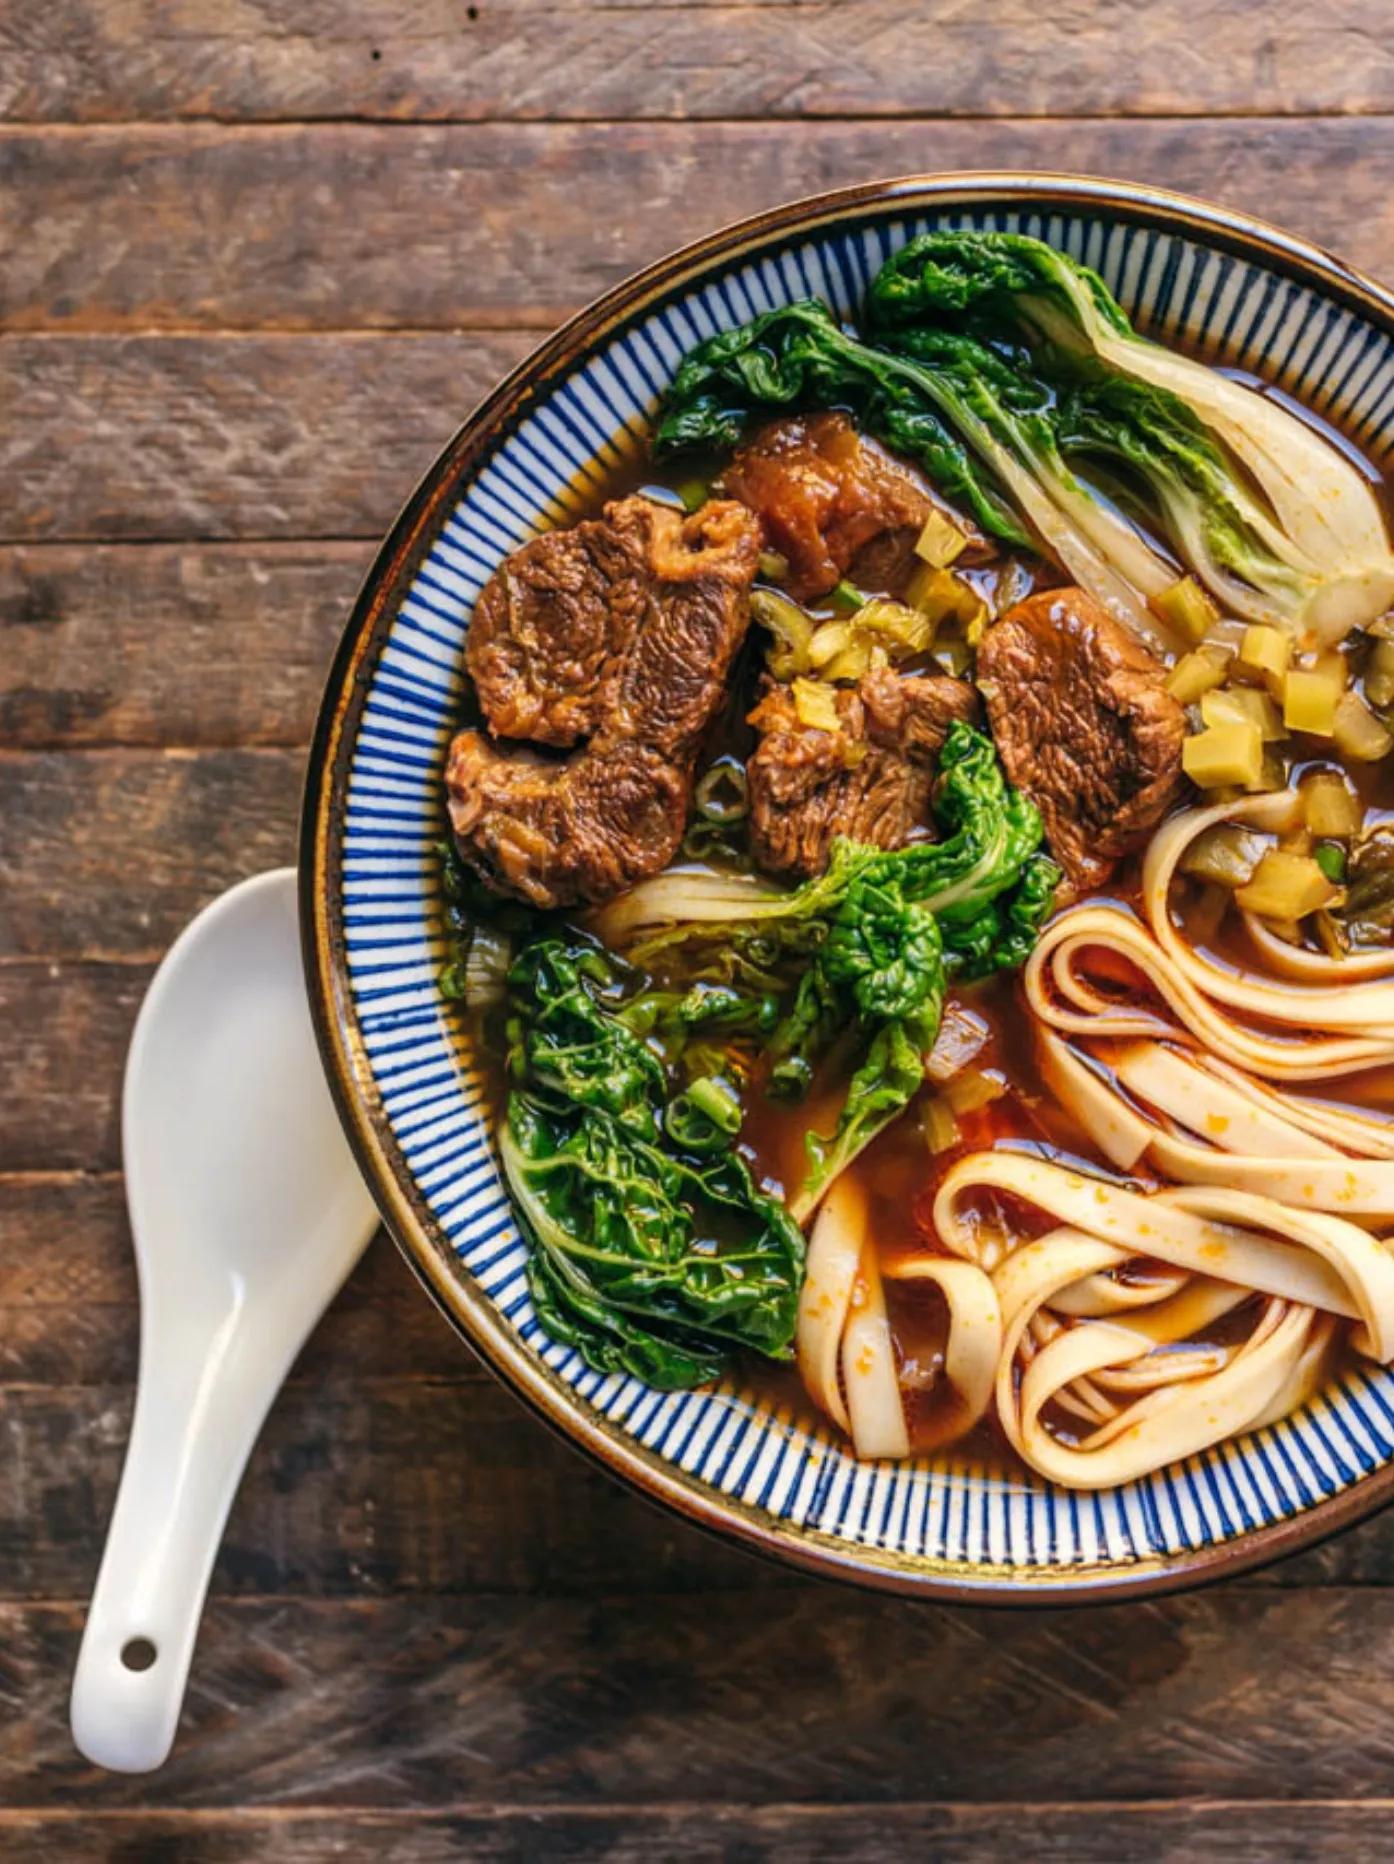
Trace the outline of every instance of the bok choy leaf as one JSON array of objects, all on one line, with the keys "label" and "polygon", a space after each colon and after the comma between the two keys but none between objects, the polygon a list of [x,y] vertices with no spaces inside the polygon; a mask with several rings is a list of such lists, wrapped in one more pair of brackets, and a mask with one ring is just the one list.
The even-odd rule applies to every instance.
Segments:
[{"label": "bok choy leaf", "polygon": [[[773,1033],[771,1091],[795,1096],[809,1084],[817,1062],[843,1030],[855,1032],[863,1054],[832,1132],[808,1136],[809,1170],[792,1206],[801,1218],[810,1212],[832,1181],[910,1100],[923,1078],[924,1058],[933,1047],[949,981],[1020,965],[1051,906],[1059,872],[1042,852],[1043,826],[1034,805],[1008,785],[988,737],[956,720],[943,745],[934,811],[945,838],[890,851],[842,839],[835,842],[826,872],[788,893],[765,892],[719,918],[704,916],[702,875],[684,875],[686,919],[654,931],[641,905],[632,904],[625,924],[651,928],[632,953],[638,961],[683,947],[693,963],[710,946],[724,965],[799,978],[784,1014]],[[714,910],[721,911],[723,880],[713,874]]]},{"label": "bok choy leaf", "polygon": [[798,1225],[778,1200],[759,1190],[734,1145],[740,1106],[728,1084],[706,1077],[672,1098],[663,1060],[623,1019],[631,984],[623,966],[599,947],[548,933],[525,944],[509,971],[509,1099],[499,1145],[507,1179],[531,1249],[527,1274],[538,1317],[552,1338],[574,1346],[596,1370],[628,1372],[666,1390],[687,1387],[717,1376],[733,1348],[743,1345],[779,1360],[790,1356],[805,1247]]},{"label": "bok choy leaf", "polygon": [[1319,432],[1277,401],[1194,359],[1139,336],[1098,275],[1041,241],[1012,234],[942,232],[915,239],[887,262],[871,285],[867,308],[876,343],[914,353],[926,329],[966,330],[996,341],[1032,341],[1035,371],[1062,395],[1059,443],[1068,457],[1099,452],[1133,469],[1150,493],[1160,525],[1187,565],[1229,612],[1255,622],[1276,623],[1328,645],[1380,615],[1394,599],[1394,555],[1375,492],[1357,466]]}]

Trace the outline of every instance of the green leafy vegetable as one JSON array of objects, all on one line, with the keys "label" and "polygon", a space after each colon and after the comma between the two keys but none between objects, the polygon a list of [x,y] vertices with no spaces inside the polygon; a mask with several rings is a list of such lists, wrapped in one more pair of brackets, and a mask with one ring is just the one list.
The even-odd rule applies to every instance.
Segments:
[{"label": "green leafy vegetable", "polygon": [[532,922],[528,909],[495,898],[461,861],[451,843],[438,843],[447,956],[436,977],[442,995],[478,1011],[502,1001],[515,938]]},{"label": "green leafy vegetable", "polygon": [[803,1263],[803,1234],[780,1202],[757,1189],[733,1142],[740,1120],[739,1101],[729,1083],[707,1076],[672,1099],[661,1056],[624,1019],[634,980],[617,960],[599,948],[549,933],[526,944],[509,971],[509,1101],[499,1144],[508,1182],[532,1247],[528,1280],[543,1327],[601,1371],[624,1370],[668,1390],[716,1377],[732,1347],[745,1346],[777,1359],[790,1356]]},{"label": "green leafy vegetable", "polygon": [[1228,613],[1333,643],[1394,603],[1394,557],[1377,499],[1361,472],[1318,432],[1273,399],[1137,334],[1099,276],[1042,242],[1022,236],[964,231],[929,234],[911,242],[882,266],[867,295],[868,338],[860,340],[814,300],[771,311],[694,348],[676,375],[657,434],[660,447],[733,444],[756,412],[792,405],[848,406],[871,432],[927,469],[945,493],[965,499],[985,529],[1010,542],[1040,541],[1080,584],[1144,639],[1167,640],[1157,603],[1176,579],[1176,569],[1146,541],[1121,508],[1137,506]]},{"label": "green leafy vegetable", "polygon": [[1022,347],[994,348],[971,333],[927,327],[895,331],[895,349],[868,344],[845,332],[822,303],[805,301],[769,312],[696,347],[683,362],[667,399],[655,441],[660,450],[699,442],[707,447],[733,444],[756,409],[790,405],[852,406],[862,424],[900,453],[923,464],[942,491],[967,502],[984,529],[1017,546],[1034,548],[1038,536],[1076,578],[1137,633],[1157,640],[1162,633],[1147,605],[1175,581],[1175,572],[1125,519],[1075,478],[1056,445],[1053,392],[1034,373]]},{"label": "green leafy vegetable", "polygon": [[966,329],[998,341],[1033,341],[1033,369],[1061,394],[1059,440],[1066,454],[1098,454],[1137,473],[1150,495],[1153,515],[1193,572],[1233,615],[1310,631],[1329,644],[1381,614],[1394,597],[1394,557],[1377,499],[1360,470],[1312,427],[1272,398],[1136,333],[1098,275],[1039,240],[1007,234],[943,232],[916,239],[889,260],[870,286],[867,315],[877,341],[913,352],[926,328]]},{"label": "green leafy vegetable", "polygon": [[1363,945],[1387,945],[1394,941],[1394,826],[1381,824],[1375,827],[1356,844],[1348,862],[1348,883],[1343,901],[1333,909],[1333,916],[1341,923],[1352,942]]},{"label": "green leafy vegetable", "polygon": [[[1022,963],[1051,904],[1059,873],[1041,850],[1042,824],[1034,805],[1007,784],[988,737],[956,720],[942,749],[935,809],[945,839],[888,851],[844,840],[835,841],[826,873],[785,894],[766,894],[729,920],[692,919],[665,928],[634,948],[639,962],[681,947],[689,960],[709,949],[729,963],[746,961],[771,976],[797,972],[798,986],[772,1037],[772,1091],[796,1096],[811,1080],[817,1061],[843,1029],[855,1029],[866,1047],[832,1134],[808,1136],[809,1172],[794,1205],[806,1215],[833,1179],[909,1101],[923,1077],[923,1059],[934,1043],[948,982]],[[695,905],[701,877],[691,875],[687,884]]]},{"label": "green leafy vegetable", "polygon": [[1002,494],[946,422],[922,370],[868,346],[842,328],[826,305],[814,299],[773,310],[695,347],[681,365],[665,403],[654,441],[656,453],[694,446],[723,450],[736,444],[756,412],[791,407],[853,407],[863,425],[901,453],[923,465],[946,495],[962,497],[986,530],[1022,547],[1031,543]]}]

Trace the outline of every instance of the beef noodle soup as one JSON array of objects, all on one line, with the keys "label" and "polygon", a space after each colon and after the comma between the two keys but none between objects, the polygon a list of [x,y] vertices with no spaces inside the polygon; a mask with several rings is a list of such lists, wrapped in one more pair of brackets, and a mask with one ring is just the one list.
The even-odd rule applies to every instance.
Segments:
[{"label": "beef noodle soup", "polygon": [[1394,732],[1394,567],[1379,476],[1341,440],[1278,396],[1137,335],[1099,279],[1037,240],[947,232],[912,242],[873,281],[857,333],[814,300],[773,311],[692,351],[668,391],[647,456],[578,524],[537,537],[503,562],[477,601],[465,654],[474,708],[450,748],[445,896],[452,954],[441,976],[497,1070],[498,1148],[530,1253],[529,1284],[541,1324],[594,1367],[681,1389],[734,1371],[818,1411],[865,1458],[986,1449],[1068,1487],[1122,1483],[1285,1414],[1334,1376],[1345,1356],[1394,1361]]}]

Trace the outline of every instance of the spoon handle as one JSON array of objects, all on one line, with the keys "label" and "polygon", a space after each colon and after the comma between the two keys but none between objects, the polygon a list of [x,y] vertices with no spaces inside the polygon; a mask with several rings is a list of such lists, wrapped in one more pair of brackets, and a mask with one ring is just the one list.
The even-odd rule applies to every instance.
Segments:
[{"label": "spoon handle", "polygon": [[233,1309],[205,1326],[189,1322],[155,1329],[144,1355],[131,1438],[76,1669],[71,1704],[72,1729],[79,1750],[99,1765],[122,1772],[142,1772],[161,1765],[173,1742],[209,1576],[233,1495],[265,1414],[300,1341],[253,1339],[241,1313]]}]

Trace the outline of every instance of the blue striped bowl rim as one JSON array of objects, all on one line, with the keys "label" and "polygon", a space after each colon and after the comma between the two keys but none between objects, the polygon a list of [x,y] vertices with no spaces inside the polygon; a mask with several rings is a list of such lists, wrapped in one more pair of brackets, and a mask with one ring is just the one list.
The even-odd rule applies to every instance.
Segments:
[{"label": "blue striped bowl rim", "polygon": [[508,380],[455,437],[405,511],[371,571],[330,676],[312,754],[303,827],[302,909],[311,995],[328,1070],[352,1141],[401,1247],[450,1317],[527,1399],[610,1468],[704,1524],[806,1566],[904,1590],[1020,1601],[1167,1589],[1274,1557],[1370,1511],[1394,1481],[1394,1375],[1357,1369],[1285,1421],[1106,1494],[1074,1494],[953,1459],[859,1464],[831,1432],[731,1381],[712,1391],[662,1394],[629,1377],[598,1374],[540,1330],[525,1289],[525,1247],[509,1208],[493,1146],[487,1080],[434,983],[442,952],[435,845],[444,834],[441,773],[462,690],[461,653],[474,598],[502,558],[537,530],[572,521],[613,469],[641,445],[657,398],[690,344],[774,304],[814,293],[850,316],[879,264],[905,239],[938,226],[981,227],[1035,234],[1095,267],[1151,334],[1194,343],[1285,388],[1380,457],[1394,445],[1394,299],[1332,259],[1274,230],[1196,202],[1117,184],[1056,177],[926,177],[846,191],[758,218],[675,255],[585,311]]}]

